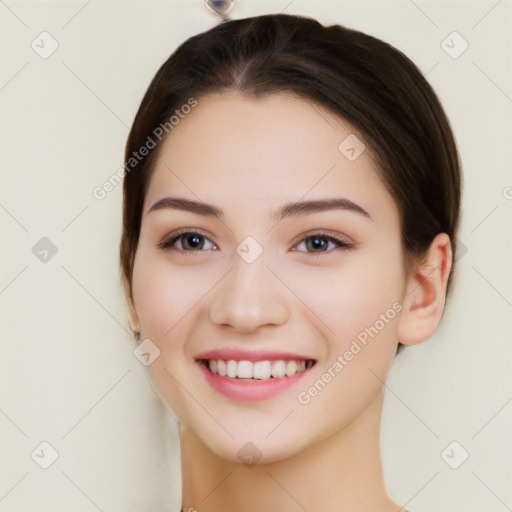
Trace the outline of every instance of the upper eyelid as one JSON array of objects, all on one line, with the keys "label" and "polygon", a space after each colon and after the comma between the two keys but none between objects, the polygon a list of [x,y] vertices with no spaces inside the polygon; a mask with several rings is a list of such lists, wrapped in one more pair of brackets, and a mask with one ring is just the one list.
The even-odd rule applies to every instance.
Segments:
[{"label": "upper eyelid", "polygon": [[198,228],[182,228],[168,234],[161,239],[165,242],[165,241],[170,240],[177,239],[182,236],[188,234],[197,234],[204,238],[205,238],[214,243],[211,236],[207,233]]}]

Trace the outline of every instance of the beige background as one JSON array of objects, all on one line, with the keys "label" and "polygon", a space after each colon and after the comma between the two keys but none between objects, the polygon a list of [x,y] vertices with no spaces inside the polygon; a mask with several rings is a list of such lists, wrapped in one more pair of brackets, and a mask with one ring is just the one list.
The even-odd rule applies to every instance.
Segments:
[{"label": "beige background", "polygon": [[[1,351],[0,368],[0,512],[61,511],[176,511],[180,500],[179,448],[176,427],[157,399],[142,364],[132,354],[136,344],[130,337],[118,272],[118,248],[121,220],[121,185],[99,201],[91,193],[123,164],[123,150],[128,131],[145,89],[161,64],[183,39],[218,23],[199,0],[154,2],[132,1],[100,1],[32,2],[0,0],[0,46],[1,164],[0,215],[2,258],[0,268]],[[457,137],[465,173],[464,208],[460,237],[462,245],[454,293],[437,334],[422,345],[405,350],[397,359],[389,379],[382,431],[382,447],[388,487],[393,498],[413,512],[472,512],[512,510],[511,461],[512,388],[510,379],[512,310],[512,172],[512,56],[510,34],[512,6],[509,0],[480,2],[460,1],[246,1],[240,0],[230,15],[234,18],[281,11],[312,16],[327,24],[338,23],[377,35],[405,52],[425,72],[445,107]]]}]

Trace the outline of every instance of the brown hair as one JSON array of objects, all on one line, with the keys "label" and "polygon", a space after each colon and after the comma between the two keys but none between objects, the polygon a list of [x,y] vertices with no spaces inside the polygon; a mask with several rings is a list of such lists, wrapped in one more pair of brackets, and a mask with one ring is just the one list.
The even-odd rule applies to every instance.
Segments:
[{"label": "brown hair", "polygon": [[[367,34],[338,25],[324,26],[314,19],[295,15],[273,14],[224,22],[183,42],[156,73],[140,105],[127,140],[125,156],[126,162],[147,142],[158,126],[165,125],[177,110],[191,100],[211,92],[235,90],[257,97],[283,92],[294,93],[321,105],[350,122],[359,130],[377,165],[377,171],[397,204],[401,215],[403,248],[407,263],[420,261],[437,233],[446,232],[451,239],[453,260],[456,261],[456,236],[459,220],[461,193],[461,174],[459,157],[449,122],[435,93],[414,63],[391,45]],[[137,161],[137,167],[124,175],[123,228],[120,250],[122,277],[128,299],[132,301],[132,271],[140,231],[143,202],[162,138],[146,156]],[[448,287],[454,274],[452,266]]]}]

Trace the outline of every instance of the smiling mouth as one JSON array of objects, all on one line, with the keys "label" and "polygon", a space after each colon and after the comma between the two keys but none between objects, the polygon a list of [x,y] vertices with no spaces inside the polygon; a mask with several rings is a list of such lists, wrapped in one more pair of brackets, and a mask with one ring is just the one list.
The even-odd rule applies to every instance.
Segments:
[{"label": "smiling mouth", "polygon": [[260,360],[260,361],[212,359],[200,359],[197,361],[203,365],[213,374],[229,378],[235,380],[248,380],[248,381],[277,379],[294,376],[307,370],[315,365],[316,360]]}]

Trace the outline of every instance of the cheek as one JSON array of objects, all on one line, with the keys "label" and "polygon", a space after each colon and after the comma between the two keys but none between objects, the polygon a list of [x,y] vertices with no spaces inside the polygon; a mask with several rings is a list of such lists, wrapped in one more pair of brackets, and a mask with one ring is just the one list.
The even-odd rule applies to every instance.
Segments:
[{"label": "cheek", "polygon": [[135,261],[133,276],[133,287],[134,301],[141,325],[141,333],[147,337],[168,342],[171,338],[175,338],[175,334],[186,317],[198,304],[203,296],[211,286],[208,282],[208,276],[201,273],[192,265],[188,267],[175,267],[163,255],[153,254],[151,250],[142,248]]},{"label": "cheek", "polygon": [[[388,258],[368,256],[355,258],[334,272],[317,273],[317,277],[308,288],[305,278],[301,288],[304,299],[321,320],[329,329],[322,327],[329,352],[314,373],[303,384],[297,398],[309,413],[303,420],[323,434],[338,430],[355,419],[377,395],[385,380],[396,351],[396,336],[401,304],[401,293],[404,281],[401,257],[397,252]],[[329,411],[328,417],[324,411]]]},{"label": "cheek", "polygon": [[[290,287],[296,295],[307,307],[302,309],[312,322],[331,340],[330,351],[341,349],[366,328],[372,326],[379,321],[381,315],[391,310],[386,319],[397,317],[393,308],[400,301],[404,282],[401,258],[399,252],[383,257],[377,253],[353,253],[345,255],[334,265],[304,268],[299,272],[296,268],[287,270],[282,268],[283,281],[290,283]],[[396,321],[388,321],[386,325],[386,333],[392,334]]]},{"label": "cheek", "polygon": [[164,403],[181,419],[188,416],[187,409],[190,405],[188,396],[183,391],[179,383],[187,381],[188,376],[183,363],[183,358],[186,351],[186,339],[194,317],[193,313],[200,307],[200,300],[210,287],[203,284],[209,277],[193,270],[193,266],[179,268],[170,264],[166,258],[150,249],[142,247],[134,262],[133,281],[133,291],[135,307],[139,318],[141,331],[141,340],[148,338],[159,348],[160,354],[147,369],[155,387]]}]

